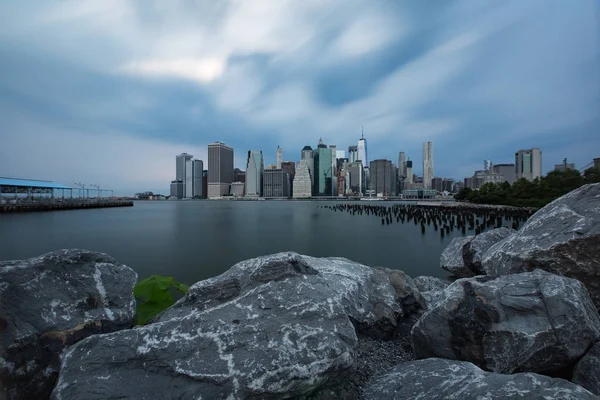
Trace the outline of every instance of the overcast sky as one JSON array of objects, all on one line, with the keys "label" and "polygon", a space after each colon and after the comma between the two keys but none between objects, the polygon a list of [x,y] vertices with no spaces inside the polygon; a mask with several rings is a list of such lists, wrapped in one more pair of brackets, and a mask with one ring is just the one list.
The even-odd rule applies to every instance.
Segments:
[{"label": "overcast sky", "polygon": [[319,138],[342,149],[357,143],[363,125],[370,159],[389,158],[395,163],[401,150],[415,162],[415,172],[421,175],[422,141],[434,141],[434,175],[461,179],[482,168],[484,158],[496,163],[513,162],[517,148],[542,147],[544,172],[566,157],[580,168],[600,155],[600,2],[594,0],[483,0],[461,1],[341,0],[151,1],[101,0],[29,1],[0,1],[0,176],[47,179],[67,184],[78,182],[98,184],[124,194],[145,190],[166,193],[175,173],[175,155],[186,151],[206,162],[207,144],[220,139],[235,149],[235,166],[244,169],[247,149],[262,149],[267,163],[274,163],[276,146],[282,146],[285,160],[298,161],[303,145],[316,146]]}]

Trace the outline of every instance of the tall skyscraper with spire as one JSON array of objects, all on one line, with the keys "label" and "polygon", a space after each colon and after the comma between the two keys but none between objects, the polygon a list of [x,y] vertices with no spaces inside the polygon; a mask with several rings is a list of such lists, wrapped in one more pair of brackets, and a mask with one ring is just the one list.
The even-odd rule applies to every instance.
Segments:
[{"label": "tall skyscraper with spire", "polygon": [[357,148],[358,154],[358,160],[362,161],[363,166],[368,169],[369,165],[367,155],[367,141],[364,137],[364,127],[361,133],[361,139],[358,140],[358,144]]},{"label": "tall skyscraper with spire", "polygon": [[281,169],[281,167],[283,160],[283,152],[281,147],[279,146],[277,147],[276,156],[276,167],[277,169]]},{"label": "tall skyscraper with spire", "polygon": [[432,181],[434,173],[433,147],[433,143],[429,141],[423,143],[423,185],[424,189],[432,189]]}]

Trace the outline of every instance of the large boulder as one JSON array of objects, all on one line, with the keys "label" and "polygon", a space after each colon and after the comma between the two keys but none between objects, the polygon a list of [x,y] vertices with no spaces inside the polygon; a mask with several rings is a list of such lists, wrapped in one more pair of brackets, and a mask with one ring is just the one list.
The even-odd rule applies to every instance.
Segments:
[{"label": "large boulder", "polygon": [[572,367],[587,350],[600,337],[600,318],[584,286],[579,281],[537,270],[532,272],[496,277],[482,276],[460,279],[445,289],[443,299],[434,305],[413,327],[412,338],[416,358],[438,357],[472,362],[486,370],[503,373],[524,372],[558,373]]},{"label": "large boulder", "polygon": [[240,262],[220,276],[196,283],[183,298],[156,318],[150,325],[130,330],[87,338],[71,348],[64,354],[59,382],[52,396],[57,399],[152,398],[281,398],[305,395],[340,383],[353,364],[353,352],[357,344],[357,330],[372,337],[393,336],[401,320],[416,310],[420,297],[410,278],[401,273],[369,267],[340,258],[319,259],[291,253],[281,253]]},{"label": "large boulder", "polygon": [[482,268],[486,274],[495,276],[528,271],[538,268],[561,275],[577,279],[585,284],[596,306],[600,305],[600,183],[583,186],[563,196],[547,205],[532,216],[517,233],[495,244],[483,255]]},{"label": "large boulder", "polygon": [[366,400],[477,400],[534,399],[589,400],[598,398],[593,394],[579,386],[563,379],[553,378],[533,373],[518,373],[510,375],[486,372],[469,362],[448,360],[435,358],[431,358],[401,364],[374,380],[365,389],[362,397]]},{"label": "large boulder", "polygon": [[60,250],[38,257],[20,261],[0,261],[0,372],[0,398],[17,399],[48,398],[55,384],[60,364],[59,355],[63,349],[93,334],[113,331],[132,327],[135,315],[135,300],[133,296],[133,288],[137,280],[137,275],[133,270],[104,254],[83,250]]},{"label": "large boulder", "polygon": [[445,289],[450,285],[450,281],[430,276],[418,276],[413,279],[414,284],[419,290],[421,295],[424,299],[428,309],[432,307],[439,301],[443,298],[443,294]]},{"label": "large boulder", "polygon": [[597,395],[600,395],[600,342],[597,342],[591,347],[585,355],[576,365],[573,373],[573,377],[572,381],[582,386]]},{"label": "large boulder", "polygon": [[516,231],[505,227],[501,227],[481,233],[475,236],[470,236],[454,238],[450,245],[444,250],[441,256],[440,263],[441,267],[454,275],[458,277],[470,277],[483,274],[485,273],[482,267],[482,260],[484,255],[488,249],[497,243],[515,233]]}]

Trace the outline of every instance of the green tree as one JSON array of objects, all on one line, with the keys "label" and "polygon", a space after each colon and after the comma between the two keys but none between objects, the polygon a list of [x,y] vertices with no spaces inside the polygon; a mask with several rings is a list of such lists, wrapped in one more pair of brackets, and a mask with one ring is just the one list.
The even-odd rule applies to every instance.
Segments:
[{"label": "green tree", "polygon": [[158,314],[174,304],[173,293],[179,292],[185,294],[188,290],[188,286],[182,283],[176,281],[171,277],[166,277],[154,275],[137,283],[134,288],[134,293],[137,303],[137,307],[136,311],[138,324],[143,325]]}]

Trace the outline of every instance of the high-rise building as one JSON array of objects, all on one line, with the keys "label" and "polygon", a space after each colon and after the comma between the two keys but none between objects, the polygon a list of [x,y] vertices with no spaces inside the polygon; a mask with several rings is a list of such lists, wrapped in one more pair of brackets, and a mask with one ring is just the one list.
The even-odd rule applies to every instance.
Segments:
[{"label": "high-rise building", "polygon": [[281,168],[284,172],[288,173],[288,175],[290,182],[290,190],[289,197],[293,197],[293,182],[295,175],[295,163],[292,161],[285,161],[281,163]]},{"label": "high-rise building", "polygon": [[364,193],[364,169],[362,164],[359,160],[348,164],[347,169],[347,173],[346,180],[348,181],[347,185],[352,193],[360,195]]},{"label": "high-rise building", "polygon": [[370,161],[370,172],[371,176],[369,188],[375,191],[376,195],[390,196],[395,195],[395,175],[392,171],[394,168],[390,160],[382,159]]},{"label": "high-rise building", "polygon": [[311,146],[306,146],[302,149],[301,154],[301,160],[305,160],[308,168],[311,179],[311,194],[314,194],[314,186],[315,182],[314,173],[314,152]]},{"label": "high-rise building", "polygon": [[443,187],[443,179],[439,177],[434,177],[432,180],[432,189],[438,191],[438,192],[442,192],[444,190]]},{"label": "high-rise building", "polygon": [[487,171],[492,171],[492,169],[493,165],[491,160],[484,160],[484,170]]},{"label": "high-rise building", "polygon": [[203,189],[203,160],[193,160],[192,173],[192,183],[193,187],[192,192],[192,197],[201,198],[205,196]]},{"label": "high-rise building", "polygon": [[348,158],[350,163],[353,163],[357,161],[358,159],[358,147],[353,145],[348,147]]},{"label": "high-rise building", "polygon": [[276,167],[277,169],[281,169],[281,164],[283,160],[283,152],[281,147],[279,146],[277,147],[276,156]]},{"label": "high-rise building", "polygon": [[303,159],[298,162],[298,163],[293,181],[292,196],[295,198],[310,198],[312,194],[312,188],[310,172],[309,172],[307,160]]},{"label": "high-rise building", "polygon": [[209,173],[208,178],[208,198],[218,198],[230,194],[230,185],[233,181],[234,159],[234,154],[233,149],[222,142],[216,142],[208,145],[208,169]]},{"label": "high-rise building", "polygon": [[538,148],[534,148],[530,149],[520,150],[515,153],[515,174],[517,180],[523,178],[531,181],[542,176],[542,151]]},{"label": "high-rise building", "polygon": [[505,181],[511,184],[515,182],[515,164],[496,164],[491,168],[493,168],[493,172],[499,174],[503,176]]},{"label": "high-rise building", "polygon": [[400,176],[405,177],[406,175],[406,164],[405,153],[403,152],[399,152],[398,165],[399,174]]},{"label": "high-rise building", "polygon": [[357,147],[358,155],[358,160],[362,161],[364,168],[368,168],[369,164],[367,150],[367,141],[364,137],[364,130],[362,133],[361,139],[359,139]]},{"label": "high-rise building", "polygon": [[404,182],[408,184],[412,184],[414,182],[413,177],[413,164],[409,157],[409,159],[406,162],[406,176]]},{"label": "high-rise building", "polygon": [[183,181],[179,180],[174,180],[171,182],[170,189],[170,196],[173,197],[180,199],[184,197],[184,185]]},{"label": "high-rise building", "polygon": [[331,149],[329,149],[323,142],[321,138],[317,147],[314,153],[315,171],[315,196],[332,196],[332,178],[333,174]]},{"label": "high-rise building", "polygon": [[290,182],[289,177],[287,173],[280,169],[268,169],[263,171],[263,198],[288,198],[290,195]]},{"label": "high-rise building", "polygon": [[203,189],[202,190],[203,194],[202,198],[207,198],[208,192],[208,169],[207,171],[206,169],[202,171],[202,185]]},{"label": "high-rise building", "polygon": [[332,169],[332,176],[336,176],[337,174],[337,165],[336,161],[337,149],[336,145],[329,145],[329,148],[331,152],[331,156],[332,164],[331,163]]},{"label": "high-rise building", "polygon": [[434,173],[433,147],[433,143],[429,141],[423,143],[423,181],[424,189],[432,189],[432,181]]},{"label": "high-rise building", "polygon": [[[193,155],[186,153],[182,153],[176,156],[176,181],[181,181],[183,184],[183,196],[180,198],[188,197],[192,197],[193,185],[192,181],[191,160],[193,159]],[[189,185],[189,189],[185,187]]]},{"label": "high-rise building", "polygon": [[260,197],[262,193],[262,182],[264,166],[262,151],[257,151],[249,150],[247,157],[246,175],[245,190],[245,195],[248,197]]}]

